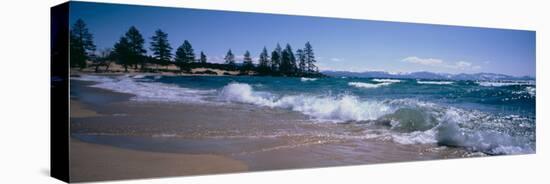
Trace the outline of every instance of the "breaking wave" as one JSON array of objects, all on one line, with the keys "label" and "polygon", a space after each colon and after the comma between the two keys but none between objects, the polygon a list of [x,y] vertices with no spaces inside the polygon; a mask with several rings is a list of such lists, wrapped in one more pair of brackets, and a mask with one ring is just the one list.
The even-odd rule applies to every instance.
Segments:
[{"label": "breaking wave", "polygon": [[392,111],[391,108],[383,103],[374,101],[362,101],[356,97],[351,95],[341,95],[336,97],[326,96],[292,95],[277,97],[271,93],[254,91],[250,85],[242,83],[230,83],[221,90],[220,97],[223,101],[245,103],[268,107],[274,107],[290,109],[310,116],[317,120],[338,122],[374,120],[379,117]]},{"label": "breaking wave", "polygon": [[310,78],[302,77],[299,79],[303,82],[311,81],[315,81],[319,79],[315,78]]},{"label": "breaking wave", "polygon": [[387,82],[380,83],[374,84],[370,83],[358,82],[349,82],[348,85],[351,86],[361,88],[377,88],[383,86],[387,86],[393,83]]},{"label": "breaking wave", "polygon": [[[388,127],[387,133],[381,136],[391,137],[392,141],[402,144],[435,144],[443,146],[462,147],[470,151],[491,154],[506,154],[529,153],[534,152],[534,145],[530,143],[531,140],[522,137],[530,137],[534,139],[534,135],[521,135],[517,136],[508,134],[512,129],[518,132],[532,132],[533,124],[526,118],[522,118],[516,115],[513,120],[506,117],[499,117],[477,111],[440,106],[432,103],[409,99],[388,100],[382,101],[363,100],[351,95],[340,95],[335,97],[327,96],[315,96],[293,95],[278,97],[270,93],[254,91],[250,85],[242,83],[230,83],[223,88],[219,97],[224,101],[250,104],[274,108],[283,108],[300,112],[311,117],[316,120],[336,122],[370,122],[375,125]],[[517,121],[522,122],[522,126],[517,126]]]},{"label": "breaking wave", "polygon": [[371,80],[375,82],[386,83],[396,83],[401,82],[401,80],[393,79],[373,79]]},{"label": "breaking wave", "polygon": [[437,85],[449,85],[455,83],[451,81],[422,81],[418,80],[416,81],[418,84],[422,84]]},{"label": "breaking wave", "polygon": [[510,86],[514,86],[531,85],[535,85],[534,81],[477,81],[476,83],[481,86],[490,87],[497,87]]}]

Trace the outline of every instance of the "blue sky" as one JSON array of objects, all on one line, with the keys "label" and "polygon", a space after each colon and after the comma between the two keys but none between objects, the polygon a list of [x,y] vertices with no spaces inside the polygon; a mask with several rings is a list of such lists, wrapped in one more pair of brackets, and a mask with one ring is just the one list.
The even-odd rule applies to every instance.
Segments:
[{"label": "blue sky", "polygon": [[79,18],[84,20],[94,36],[94,41],[99,49],[110,48],[132,25],[137,27],[146,39],[146,48],[149,48],[150,38],[156,29],[161,29],[168,34],[169,41],[174,50],[188,39],[197,53],[203,50],[211,62],[220,62],[229,48],[239,57],[248,49],[253,56],[257,57],[265,45],[270,52],[278,42],[283,48],[288,42],[295,50],[303,47],[308,40],[312,44],[321,70],[372,71],[406,72],[423,71],[454,73],[473,73],[484,72],[499,73],[520,76],[526,75],[535,76],[535,31],[530,31],[417,24],[376,21],[265,14],[204,10],[157,7],[118,5],[96,3],[74,2],[70,8],[70,18],[71,24]]}]

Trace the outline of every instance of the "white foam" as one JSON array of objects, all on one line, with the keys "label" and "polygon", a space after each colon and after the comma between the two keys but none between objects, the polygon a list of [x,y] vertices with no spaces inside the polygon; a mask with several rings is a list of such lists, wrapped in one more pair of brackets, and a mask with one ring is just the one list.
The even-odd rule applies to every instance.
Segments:
[{"label": "white foam", "polygon": [[317,78],[310,78],[302,77],[299,79],[303,82],[311,81],[315,81],[319,79]]},{"label": "white foam", "polygon": [[269,98],[269,97],[253,91],[251,86],[247,84],[243,83],[231,83],[227,85],[221,90],[220,96],[222,100],[231,102],[237,102],[253,104],[268,106],[273,106],[273,100]]},{"label": "white foam", "polygon": [[393,79],[373,79],[371,80],[375,82],[386,83],[396,83],[401,82],[401,80]]},{"label": "white foam", "polygon": [[131,99],[138,101],[155,101],[178,102],[204,102],[205,95],[210,94],[214,94],[216,90],[199,90],[184,88],[174,85],[165,84],[156,82],[138,82],[133,77],[123,76],[114,77],[100,76],[86,75],[76,79],[81,80],[99,82],[91,86],[94,87],[111,90],[117,92],[136,95]]},{"label": "white foam", "polygon": [[530,96],[534,97],[536,94],[536,88],[534,87],[529,86],[525,88],[525,90]]},{"label": "white foam", "polygon": [[338,122],[349,121],[356,121],[373,120],[385,114],[392,112],[391,108],[381,102],[371,101],[360,101],[357,97],[349,95],[344,95],[336,97],[324,96],[315,96],[293,95],[285,96],[278,98],[269,93],[263,92],[255,92],[250,85],[242,83],[230,83],[221,90],[220,97],[225,101],[245,103],[269,107],[274,107],[290,109],[310,116],[317,120]]},{"label": "white foam", "polygon": [[408,133],[393,133],[391,136],[393,141],[394,141],[401,144],[433,144],[437,143],[437,140],[435,136],[436,134],[436,130],[434,129],[429,129],[431,130],[423,131],[416,131]]},{"label": "white foam", "polygon": [[370,83],[358,82],[348,82],[348,85],[351,86],[361,88],[377,88],[383,86],[387,86],[393,83],[388,82],[375,84]]},{"label": "white foam", "polygon": [[460,126],[469,126],[471,122],[471,116],[466,115],[472,113],[465,112],[455,109],[448,109],[437,127],[436,139],[438,144],[463,147],[471,151],[478,151],[489,154],[506,154],[529,153],[533,153],[534,151],[529,145],[517,138],[515,138],[507,134],[496,131],[469,129],[467,129]]},{"label": "white foam", "polygon": [[143,75],[140,74],[136,75],[130,77],[136,79],[141,79],[146,77],[146,75]]},{"label": "white foam", "polygon": [[477,81],[476,83],[481,86],[490,87],[499,87],[506,86],[523,85],[534,85],[534,81]]},{"label": "white foam", "polygon": [[527,94],[530,97],[535,97],[536,95],[536,88],[533,86],[526,86],[525,88],[520,90],[514,91],[512,93],[517,95],[521,95],[518,97],[514,97],[511,99],[517,99],[523,97],[527,97]]},{"label": "white foam", "polygon": [[423,81],[417,80],[416,82],[419,84],[423,84],[438,85],[449,85],[455,83],[451,81]]}]

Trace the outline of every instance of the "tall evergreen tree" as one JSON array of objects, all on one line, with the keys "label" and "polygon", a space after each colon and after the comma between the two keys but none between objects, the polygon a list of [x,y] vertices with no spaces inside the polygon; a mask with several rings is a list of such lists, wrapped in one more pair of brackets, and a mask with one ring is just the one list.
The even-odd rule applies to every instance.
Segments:
[{"label": "tall evergreen tree", "polygon": [[78,67],[82,69],[86,67],[86,60],[90,59],[90,57],[93,53],[95,51],[96,47],[93,42],[93,35],[89,31],[86,24],[82,19],[78,19],[73,25],[70,31],[70,63],[71,67]]},{"label": "tall evergreen tree", "polygon": [[294,74],[296,66],[296,60],[294,56],[294,54],[290,45],[288,43],[285,48],[282,52],[281,62],[279,71],[284,74],[290,75]]},{"label": "tall evergreen tree", "polygon": [[272,50],[271,57],[271,63],[270,70],[273,72],[277,72],[279,69],[277,62],[280,61],[281,57],[278,52],[274,50],[273,52]]},{"label": "tall evergreen tree", "polygon": [[264,47],[259,57],[259,65],[258,69],[260,73],[268,73],[270,69],[271,64],[270,63],[269,56],[266,48]]},{"label": "tall evergreen tree", "polygon": [[205,54],[201,51],[200,56],[200,61],[199,59],[200,63],[204,63],[202,64],[207,63],[207,58]]},{"label": "tall evergreen tree", "polygon": [[231,50],[232,49],[229,49],[224,59],[225,60],[225,64],[227,64],[231,67],[235,67],[235,57]]},{"label": "tall evergreen tree", "polygon": [[155,35],[151,37],[152,42],[151,40],[150,45],[151,45],[150,49],[153,53],[153,57],[158,61],[158,64],[163,65],[167,65],[169,64],[172,57],[171,50],[172,52],[172,48],[169,43],[167,38],[168,34],[165,33],[161,30],[159,29],[155,31]]},{"label": "tall evergreen tree", "polygon": [[276,47],[272,53],[271,60],[271,64],[272,71],[279,71],[279,68],[281,64],[282,54],[282,49],[278,42],[276,46]]},{"label": "tall evergreen tree", "polygon": [[313,49],[309,41],[305,44],[304,52],[306,64],[307,72],[310,73],[317,73],[318,71],[318,69],[316,65],[315,64],[316,62],[315,57],[313,51]]},{"label": "tall evergreen tree", "polygon": [[299,73],[305,73],[307,71],[306,58],[303,50],[302,49],[298,49],[296,52],[296,54],[298,65],[297,69]]},{"label": "tall evergreen tree", "polygon": [[146,50],[144,49],[144,45],[145,41],[143,37],[137,28],[133,26],[131,26],[127,32],[126,31],[125,36],[128,42],[128,48],[130,51],[129,59],[131,59],[131,63],[134,67],[136,70],[138,65],[141,65],[141,69],[144,69],[145,61],[146,61],[144,55],[145,53],[146,55]]},{"label": "tall evergreen tree", "polygon": [[183,44],[179,47],[178,48],[176,52],[176,56],[175,61],[177,66],[182,70],[184,69],[186,65],[195,61],[195,55],[192,46],[189,41],[185,40]]},{"label": "tall evergreen tree", "polygon": [[123,36],[119,40],[114,46],[114,56],[118,64],[122,65],[124,68],[125,72],[128,72],[128,67],[132,65],[133,63],[131,58],[132,53],[130,49],[130,44],[127,38]]},{"label": "tall evergreen tree", "polygon": [[252,59],[249,51],[247,50],[243,56],[244,56],[243,59],[243,70],[250,70],[254,69],[254,67]]}]

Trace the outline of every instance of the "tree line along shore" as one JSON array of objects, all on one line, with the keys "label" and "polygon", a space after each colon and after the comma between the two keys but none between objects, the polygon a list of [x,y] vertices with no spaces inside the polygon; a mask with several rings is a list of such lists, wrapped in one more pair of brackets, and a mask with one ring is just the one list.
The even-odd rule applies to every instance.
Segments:
[{"label": "tree line along shore", "polygon": [[173,49],[168,40],[168,34],[159,29],[154,34],[149,40],[149,50],[152,55],[148,55],[145,46],[146,41],[137,28],[132,25],[128,30],[111,48],[97,50],[93,40],[93,36],[88,29],[86,24],[82,19],[78,19],[71,27],[70,34],[70,66],[81,71],[87,71],[99,73],[104,72],[149,72],[153,73],[168,72],[179,74],[243,75],[276,76],[299,77],[323,77],[324,75],[319,72],[312,46],[308,41],[303,47],[294,52],[289,43],[283,48],[277,43],[275,48],[270,54],[264,45],[256,63],[254,63],[250,51],[245,51],[241,61],[237,62],[235,55],[230,48],[224,58],[224,63],[210,63],[206,55],[202,50],[197,56],[190,42],[186,40],[172,53]]}]

